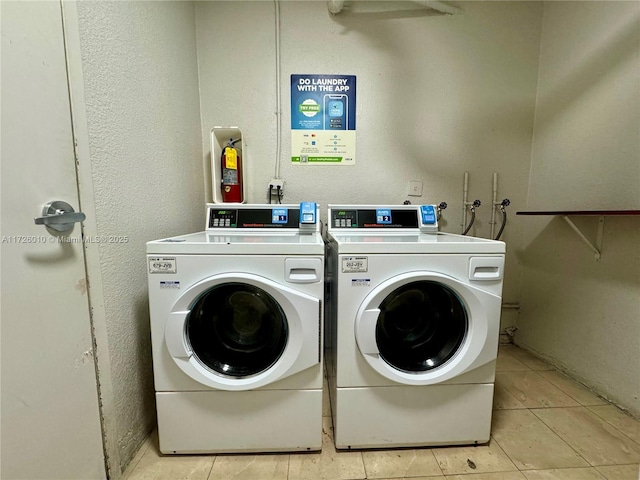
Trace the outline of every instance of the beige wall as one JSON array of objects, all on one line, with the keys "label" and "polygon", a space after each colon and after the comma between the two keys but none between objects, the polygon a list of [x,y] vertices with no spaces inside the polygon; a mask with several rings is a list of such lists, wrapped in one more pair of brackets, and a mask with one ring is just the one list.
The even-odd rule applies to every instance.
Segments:
[{"label": "beige wall", "polygon": [[528,202],[530,208],[546,210],[569,209],[640,209],[640,87],[640,17],[640,3],[612,1],[588,2],[549,2],[545,4],[534,136]]},{"label": "beige wall", "polygon": [[[280,1],[281,48],[282,148],[280,159],[276,159],[275,11],[273,2],[197,2],[197,33],[204,158],[209,163],[209,132],[213,126],[238,125],[243,131],[248,169],[248,202],[265,202],[267,187],[279,160],[285,185],[284,202],[315,201],[321,204],[324,219],[328,203],[401,203],[408,198],[414,203],[448,203],[441,230],[461,233],[463,173],[470,171],[469,198],[482,200],[484,206],[478,210],[475,235],[489,237],[490,229],[493,172],[499,172],[499,199],[509,197],[514,210],[525,206],[538,65],[542,4],[535,2],[461,2],[465,14],[456,16],[433,15],[399,18],[397,14],[367,14],[373,3],[360,3],[358,10],[330,16],[325,1]],[[357,161],[354,167],[292,165],[290,161],[290,74],[351,74],[357,76]],[[505,287],[505,301],[516,302],[518,270],[515,245],[521,244],[519,221],[513,214],[503,237],[508,243],[507,276]],[[422,198],[406,196],[409,179],[424,182]],[[503,314],[503,323],[512,324],[515,320],[514,310]]]},{"label": "beige wall", "polygon": [[126,235],[129,242],[100,245],[100,266],[89,272],[89,282],[103,285],[100,291],[92,290],[94,315],[101,314],[105,317],[111,369],[112,397],[102,399],[116,417],[116,438],[108,437],[108,442],[117,441],[122,464],[126,466],[155,423],[154,391],[152,374],[145,252],[145,243],[150,240],[201,230],[204,209],[195,32],[194,4],[188,2],[79,2],[78,8],[91,169],[98,235]]},{"label": "beige wall", "polygon": [[[592,209],[640,209],[640,2],[550,2],[545,5],[540,60],[540,72],[527,210]],[[596,261],[592,252],[560,217],[526,218],[526,241],[518,255],[523,265],[521,305],[516,342],[536,352],[567,371],[593,389],[636,414],[640,414],[640,254],[640,217],[605,218],[601,261]],[[598,217],[574,217],[573,221],[592,243],[596,243]]]}]

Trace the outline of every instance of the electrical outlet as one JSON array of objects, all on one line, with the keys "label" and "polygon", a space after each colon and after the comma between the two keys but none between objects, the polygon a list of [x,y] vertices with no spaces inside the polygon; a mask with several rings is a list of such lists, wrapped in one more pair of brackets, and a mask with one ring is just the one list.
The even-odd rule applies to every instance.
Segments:
[{"label": "electrical outlet", "polygon": [[408,186],[408,191],[407,195],[410,196],[415,196],[419,197],[422,196],[422,190],[423,186],[422,181],[409,181]]},{"label": "electrical outlet", "polygon": [[268,186],[270,190],[271,195],[278,195],[282,196],[284,191],[284,180],[280,179],[273,179],[269,181],[269,185]]}]

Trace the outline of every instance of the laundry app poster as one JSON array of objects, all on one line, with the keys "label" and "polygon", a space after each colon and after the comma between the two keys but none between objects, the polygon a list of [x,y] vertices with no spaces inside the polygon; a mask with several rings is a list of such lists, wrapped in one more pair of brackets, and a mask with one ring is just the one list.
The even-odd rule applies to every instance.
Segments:
[{"label": "laundry app poster", "polygon": [[292,150],[291,157],[292,163],[308,165],[355,165],[356,127],[356,77],[352,75],[305,75],[293,74],[291,78],[291,140]]}]

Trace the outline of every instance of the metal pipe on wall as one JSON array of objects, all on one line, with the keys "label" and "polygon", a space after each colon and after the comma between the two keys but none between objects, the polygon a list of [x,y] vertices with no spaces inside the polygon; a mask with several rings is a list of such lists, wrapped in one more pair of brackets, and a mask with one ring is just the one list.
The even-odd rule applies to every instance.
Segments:
[{"label": "metal pipe on wall", "polygon": [[279,0],[274,0],[275,14],[275,62],[276,84],[276,113],[276,153],[274,179],[280,179],[280,168],[281,146],[282,129],[281,126],[282,121],[281,94],[281,60],[280,37],[280,9]]},{"label": "metal pipe on wall", "polygon": [[468,202],[467,200],[468,196],[468,192],[469,172],[465,170],[463,180],[463,191],[462,214],[462,220],[461,231],[465,231],[467,220],[467,208]]},{"label": "metal pipe on wall", "polygon": [[493,239],[494,237],[496,221],[496,206],[500,204],[497,202],[498,188],[498,176],[497,172],[493,172],[492,195],[492,209],[490,225],[491,225],[491,229],[490,238]]}]

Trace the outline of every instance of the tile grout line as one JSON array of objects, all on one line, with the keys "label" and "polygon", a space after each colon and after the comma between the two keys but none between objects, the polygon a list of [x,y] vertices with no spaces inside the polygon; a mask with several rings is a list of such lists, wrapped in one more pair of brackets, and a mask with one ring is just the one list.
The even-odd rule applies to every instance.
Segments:
[{"label": "tile grout line", "polygon": [[139,449],[134,456],[132,460],[127,466],[122,473],[122,480],[127,480],[132,474],[148,451],[151,446],[151,438],[153,435],[155,430],[154,428],[145,439]]},{"label": "tile grout line", "polygon": [[640,445],[640,441],[636,441],[636,440],[632,438],[609,421],[604,417],[600,415],[588,407],[603,406],[610,406],[614,408],[619,411],[633,421],[639,423],[639,429],[640,427],[640,422],[633,417],[627,414],[616,406],[612,404],[606,405],[593,405],[589,406],[585,405],[584,407],[590,412],[595,415],[603,421],[609,425],[625,437],[635,444]]},{"label": "tile grout line", "polygon": [[[532,411],[531,413],[539,420],[555,435],[563,442],[581,458],[592,468],[596,467],[586,458],[582,455],[571,445],[565,440],[549,425],[542,418],[537,415]],[[582,406],[577,407],[558,407],[561,408],[587,408]],[[541,410],[543,409],[538,409]]]},{"label": "tile grout line", "polygon": [[216,455],[211,463],[211,466],[209,472],[207,476],[207,480],[212,480],[211,478],[215,461],[216,461],[217,455]]},{"label": "tile grout line", "polygon": [[[611,403],[602,397],[592,392],[586,388],[578,382],[574,380],[569,376],[558,370],[551,370],[554,372],[562,376],[566,377],[568,381],[576,384],[580,388],[584,389],[588,393],[601,400],[605,403],[597,405],[611,405]],[[564,393],[581,405],[586,407],[589,405],[584,405],[579,399],[574,397],[568,392],[567,392],[558,385],[548,380],[547,381],[555,386]]]},{"label": "tile grout line", "polygon": [[[578,404],[578,406],[570,407],[564,407],[560,406],[556,407],[527,407],[527,410],[537,418],[556,436],[589,465],[593,468],[596,468],[571,445],[567,442],[549,425],[541,418],[535,414],[534,410],[541,410],[547,408],[583,408],[595,415],[607,424],[623,435],[625,438],[629,438],[626,434],[613,425],[608,421],[584,405],[577,399],[539,374],[538,375],[541,379],[562,393],[566,395]],[[573,382],[582,387],[578,382],[576,382],[569,376],[560,371],[551,365],[549,365],[552,369],[546,371],[552,371],[562,375],[566,376],[568,380]],[[502,386],[510,393],[515,396],[506,385]],[[605,399],[602,400],[606,402],[606,405],[613,405]],[[637,443],[633,439],[629,439],[634,443]],[[531,369],[535,374],[537,372]],[[512,355],[512,358],[517,358]],[[603,398],[601,397],[595,395],[599,398]],[[544,364],[548,363],[543,361]]]},{"label": "tile grout line", "polygon": [[[500,444],[496,438],[491,435],[490,439],[496,442],[496,444],[509,460],[514,466],[517,472],[521,473],[524,477],[524,474],[522,474],[523,470],[520,469],[516,463],[507,452]],[[521,410],[523,409],[519,409],[517,410]]]},{"label": "tile grout line", "polygon": [[[568,398],[577,403],[578,404],[573,406],[582,406],[579,402],[572,397],[561,390],[536,372],[536,371],[531,370],[526,373],[532,373],[539,377],[542,381],[546,383],[551,387],[556,390],[563,395],[567,396]],[[529,409],[552,408],[565,408],[569,407],[560,405],[556,406],[550,406],[545,405],[539,406],[526,406],[525,404],[525,408]],[[507,385],[501,383],[501,386],[511,394],[515,398],[519,401],[524,404],[517,396]],[[515,372],[518,373],[523,373],[521,372]]]},{"label": "tile grout line", "polygon": [[[521,472],[517,465],[514,461],[503,448],[499,443],[496,438],[492,435],[490,437],[490,442],[493,441],[500,450],[506,457],[511,463],[514,467],[515,468],[514,472],[515,471]],[[498,472],[487,472],[490,473],[500,473]]]},{"label": "tile grout line", "polygon": [[441,473],[439,474],[441,475],[446,477],[446,476],[441,466],[440,467],[440,463],[438,460],[437,456],[435,455],[434,448],[430,448],[431,453],[436,462],[436,464]]}]

